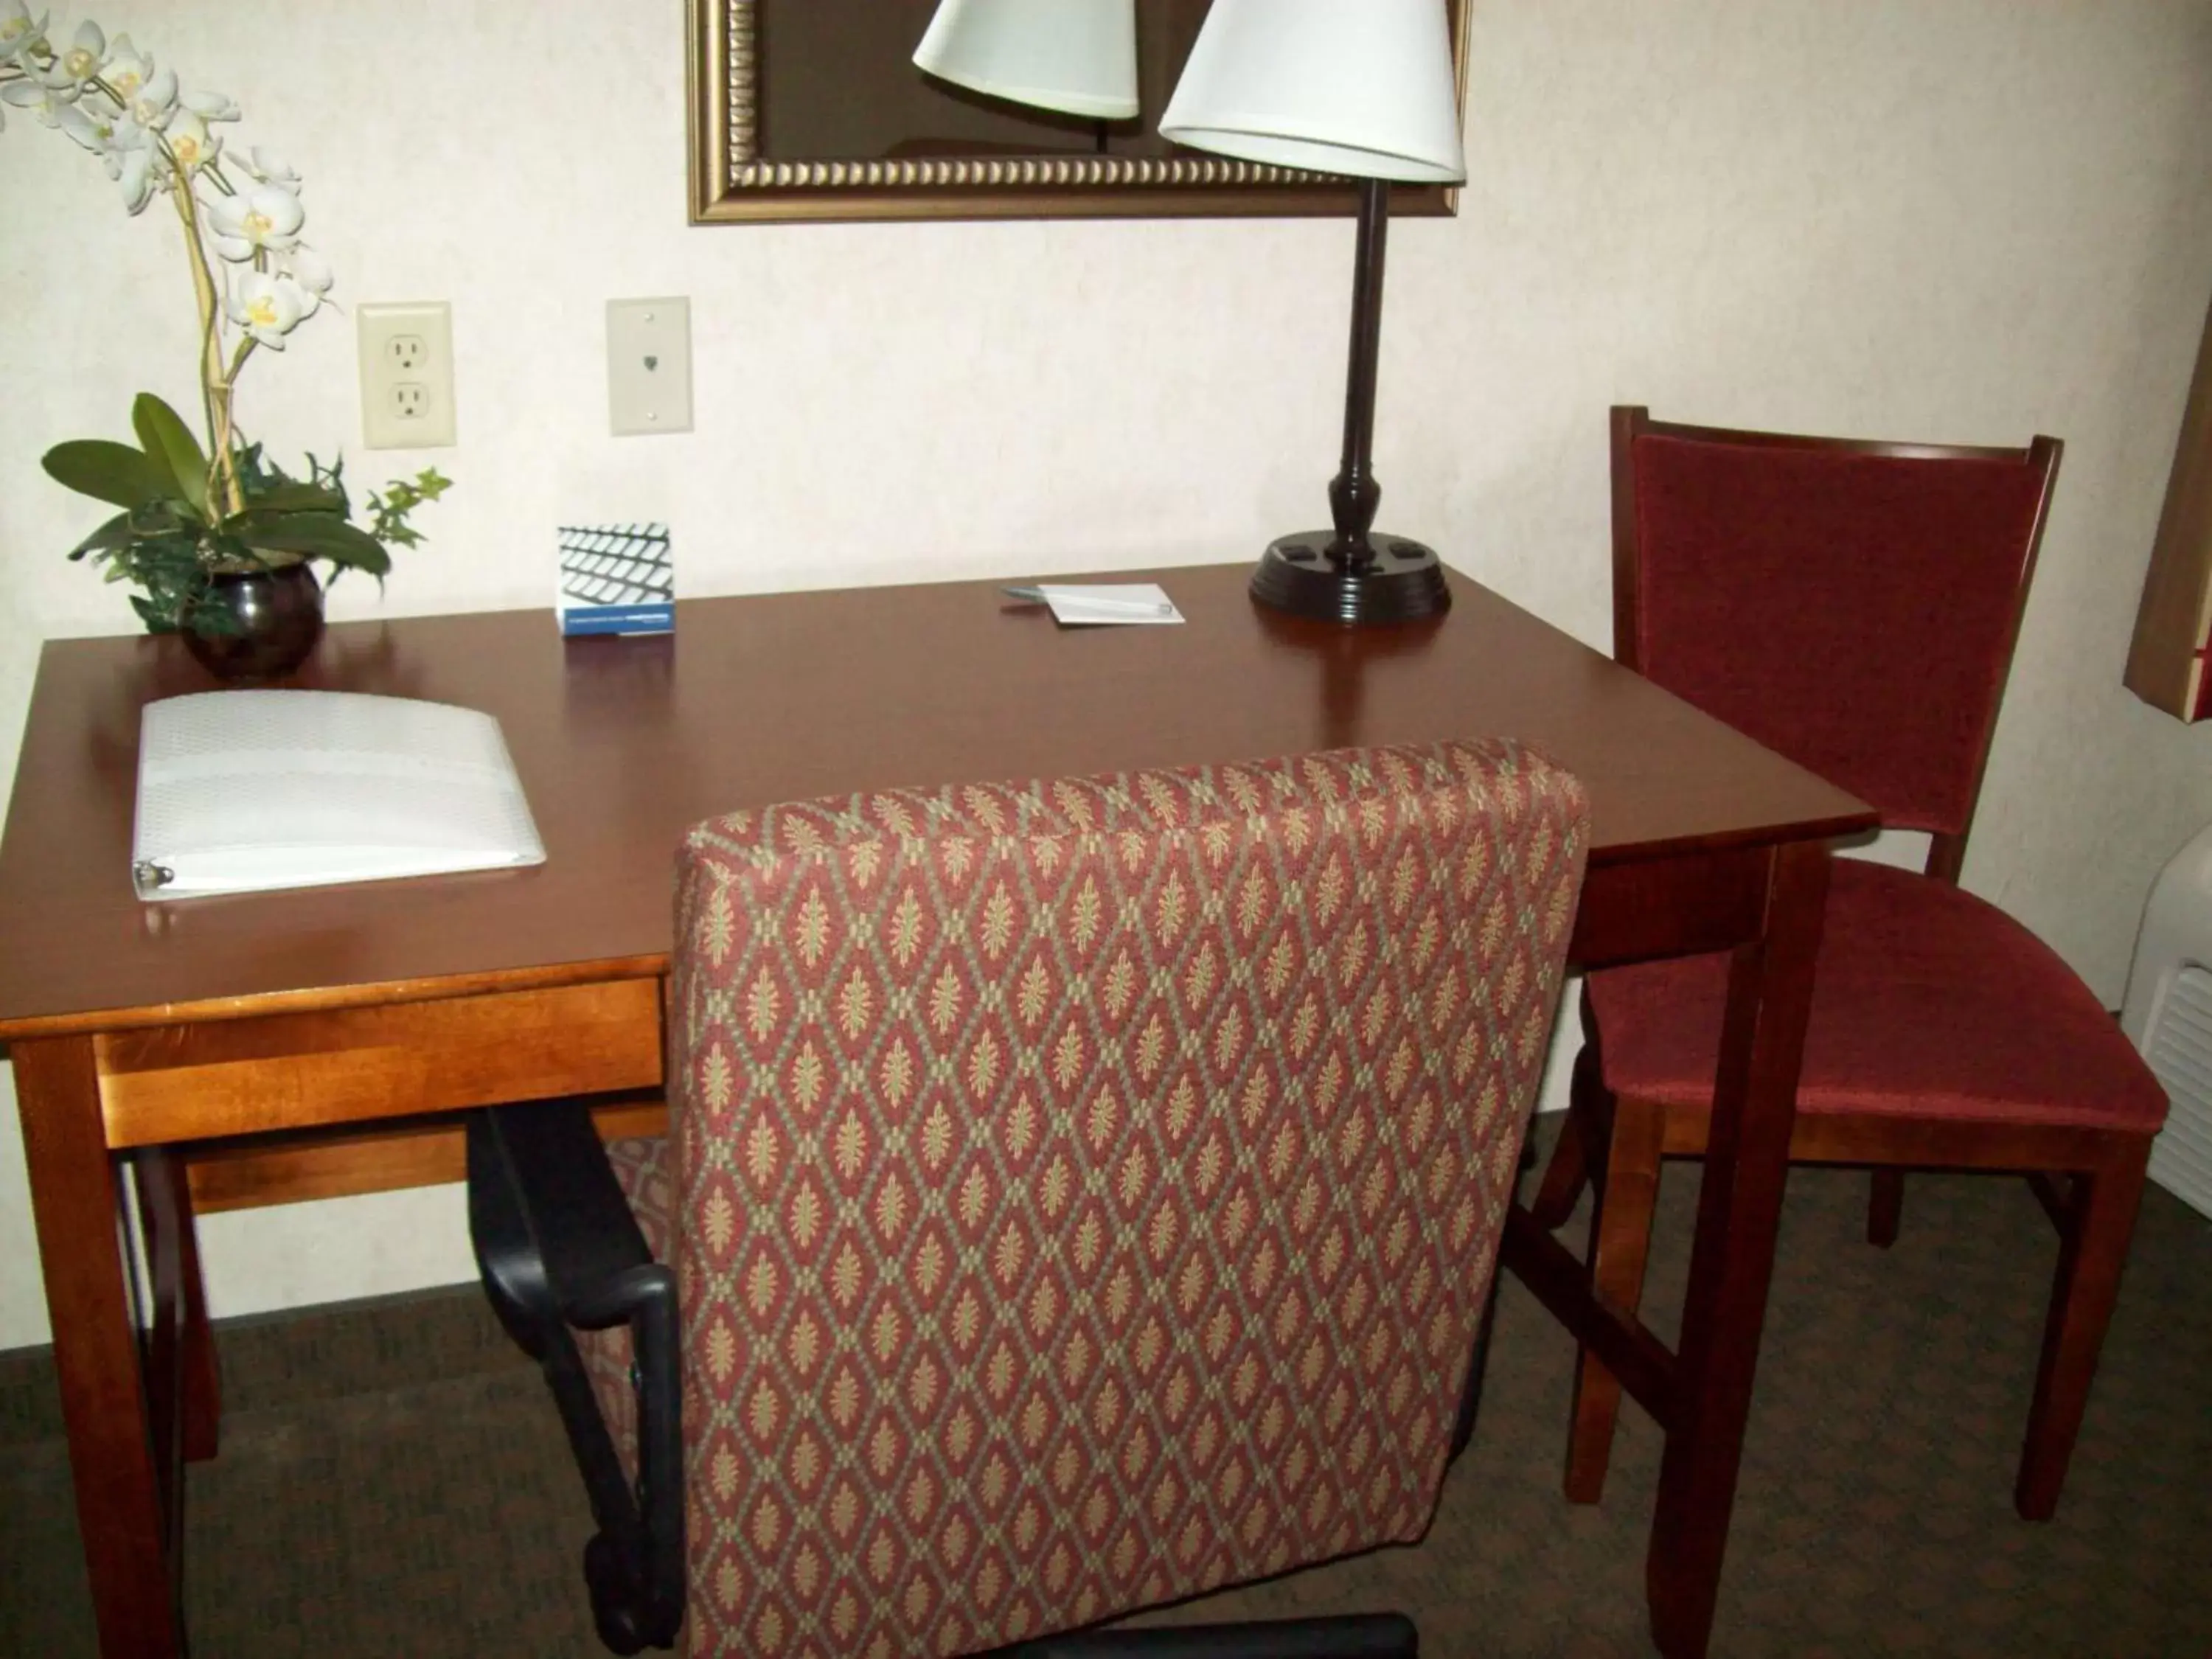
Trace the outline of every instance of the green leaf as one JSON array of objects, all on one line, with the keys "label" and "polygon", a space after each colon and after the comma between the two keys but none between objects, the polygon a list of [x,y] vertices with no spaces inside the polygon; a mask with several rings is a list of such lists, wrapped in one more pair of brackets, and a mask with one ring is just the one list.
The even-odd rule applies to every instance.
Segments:
[{"label": "green leaf", "polygon": [[245,632],[243,620],[220,605],[204,605],[188,603],[179,607],[181,616],[189,622],[192,630],[204,639],[217,639],[239,636]]},{"label": "green leaf", "polygon": [[233,460],[242,486],[249,496],[274,483],[289,481],[281,470],[264,461],[263,447],[258,442],[251,442],[234,448]]},{"label": "green leaf", "polygon": [[316,512],[343,514],[347,503],[338,492],[312,484],[289,481],[252,493],[245,510],[248,513],[294,512]]},{"label": "green leaf", "polygon": [[133,403],[132,423],[146,456],[173,476],[178,488],[173,492],[203,514],[206,512],[208,459],[193,434],[173,409],[152,393],[140,393]]},{"label": "green leaf", "polygon": [[198,519],[187,520],[182,509],[182,503],[164,500],[151,502],[132,510],[129,515],[132,537],[141,540],[166,536],[190,536],[197,533],[199,525]]},{"label": "green leaf", "polygon": [[380,576],[390,569],[390,557],[386,549],[372,536],[329,513],[285,513],[265,519],[252,516],[232,528],[238,538],[250,546],[266,551],[283,551],[328,559],[338,566],[364,569]]},{"label": "green leaf", "polygon": [[139,544],[133,550],[134,575],[150,585],[163,583],[189,586],[203,579],[198,550],[194,544],[167,539]]},{"label": "green leaf", "polygon": [[62,443],[47,451],[41,464],[52,477],[70,489],[125,508],[135,507],[178,494],[169,471],[137,448],[104,440],[82,440]]},{"label": "green leaf", "polygon": [[111,551],[126,545],[133,539],[131,532],[131,514],[126,511],[109,520],[82,541],[67,556],[73,561],[81,560],[89,553]]},{"label": "green leaf", "polygon": [[173,613],[146,597],[134,594],[129,597],[131,603],[151,635],[179,632],[179,623]]}]

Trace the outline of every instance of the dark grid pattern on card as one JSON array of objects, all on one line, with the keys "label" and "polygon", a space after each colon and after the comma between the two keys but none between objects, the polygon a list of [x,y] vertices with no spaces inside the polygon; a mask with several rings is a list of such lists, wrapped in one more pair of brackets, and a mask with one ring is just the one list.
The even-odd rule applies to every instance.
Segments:
[{"label": "dark grid pattern on card", "polygon": [[670,533],[664,524],[558,527],[562,592],[567,602],[592,605],[643,605],[672,603],[674,598]]}]

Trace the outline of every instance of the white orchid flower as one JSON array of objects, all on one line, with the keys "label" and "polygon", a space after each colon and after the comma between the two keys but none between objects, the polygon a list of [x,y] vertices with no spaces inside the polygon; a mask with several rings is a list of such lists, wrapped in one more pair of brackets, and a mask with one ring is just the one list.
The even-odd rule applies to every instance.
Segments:
[{"label": "white orchid flower", "polygon": [[166,188],[170,174],[167,161],[158,148],[149,143],[143,143],[118,153],[119,168],[116,175],[124,192],[127,211],[134,216],[141,213],[157,191]]},{"label": "white orchid flower", "polygon": [[[42,65],[28,47],[20,54],[17,61],[21,73],[68,99],[74,99],[84,90],[85,83],[70,76],[64,67],[63,55],[49,55]],[[51,53],[49,43],[39,42],[46,46]]]},{"label": "white orchid flower", "polygon": [[142,128],[157,131],[167,127],[177,111],[179,94],[178,78],[173,69],[162,69],[143,83],[128,100],[126,109],[130,118]]},{"label": "white orchid flower", "polygon": [[79,25],[70,48],[59,54],[55,68],[73,83],[81,84],[98,74],[106,62],[107,48],[104,33],[94,21],[88,21]]},{"label": "white orchid flower", "polygon": [[142,89],[155,76],[154,58],[137,51],[126,34],[118,35],[109,46],[106,64],[100,71],[100,78],[113,90],[127,110],[137,100]]},{"label": "white orchid flower", "polygon": [[104,156],[111,147],[117,133],[114,122],[72,102],[56,109],[57,123],[62,131],[90,152]]},{"label": "white orchid flower", "polygon": [[50,13],[33,20],[29,15],[25,0],[6,0],[0,3],[0,64],[15,61],[44,40]]},{"label": "white orchid flower", "polygon": [[226,94],[218,92],[187,91],[180,96],[184,107],[206,122],[238,121],[242,113],[238,105]]},{"label": "white orchid flower", "polygon": [[227,304],[231,319],[262,344],[281,351],[284,337],[313,307],[312,300],[290,276],[248,270],[241,275]]},{"label": "white orchid flower", "polygon": [[179,112],[173,118],[163,137],[178,169],[189,175],[216,159],[222,147],[222,137],[211,135],[204,118],[193,112]]},{"label": "white orchid flower", "polygon": [[286,252],[295,246],[305,214],[295,195],[276,185],[264,183],[228,197],[219,197],[209,204],[209,216],[216,231],[216,249],[223,258],[241,263],[252,260],[257,251]]},{"label": "white orchid flower", "polygon": [[334,275],[329,264],[313,250],[303,243],[294,246],[287,260],[288,270],[301,295],[303,303],[302,317],[310,315],[326,297],[334,283]]},{"label": "white orchid flower", "polygon": [[34,79],[15,80],[0,88],[0,100],[33,112],[41,123],[50,127],[58,126],[60,108],[75,100],[77,92],[74,86],[52,87]]},{"label": "white orchid flower", "polygon": [[81,100],[62,105],[56,112],[58,126],[76,142],[100,158],[111,179],[120,179],[124,155],[147,144],[146,131],[120,117]]},{"label": "white orchid flower", "polygon": [[300,175],[287,165],[281,156],[266,146],[257,144],[252,146],[246,158],[233,158],[257,181],[280,188],[297,195],[303,185]]}]

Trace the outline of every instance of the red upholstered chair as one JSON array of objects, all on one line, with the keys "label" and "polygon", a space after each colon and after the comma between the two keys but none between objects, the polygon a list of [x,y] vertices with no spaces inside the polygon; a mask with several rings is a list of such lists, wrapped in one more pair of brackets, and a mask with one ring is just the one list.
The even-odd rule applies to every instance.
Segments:
[{"label": "red upholstered chair", "polygon": [[[2057,1272],[2014,1499],[2029,1519],[2054,1512],[2137,1211],[2149,1141],[2166,1110],[2162,1092],[2095,997],[2054,953],[2014,920],[1955,884],[2061,450],[2040,437],[2024,451],[1860,443],[1661,424],[1629,407],[1612,416],[1616,657],[1688,701],[1877,805],[1887,826],[1932,832],[1925,875],[1846,859],[1835,863],[1800,1081],[1793,1159],[1875,1167],[1869,1237],[1887,1246],[1898,1230],[1904,1165],[2030,1172],[2061,1233]],[[1591,1259],[1597,1291],[1630,1310],[1638,1304],[1662,1158],[1705,1152],[1727,973],[1725,958],[1697,957],[1610,969],[1589,979],[1571,1115],[1534,1206],[1538,1221],[1558,1228],[1595,1177]],[[1602,1486],[1619,1400],[1618,1382],[1587,1350],[1581,1356],[1565,1486],[1571,1499],[1595,1502]]]},{"label": "red upholstered chair", "polygon": [[1571,776],[1510,743],[1479,741],[1045,782],[888,792],[743,812],[698,827],[682,848],[668,1073],[672,1133],[599,1152],[581,1109],[533,1103],[471,1121],[471,1218],[494,1305],[546,1370],[586,1474],[599,1529],[586,1556],[601,1634],[620,1652],[683,1634],[693,1655],[923,1659],[1024,1644],[1021,1655],[1412,1656],[1414,1634],[1398,1616],[1074,1638],[1053,1633],[1385,1542],[1418,1540],[1431,1519],[1551,1024],[1583,862],[1585,802]]}]

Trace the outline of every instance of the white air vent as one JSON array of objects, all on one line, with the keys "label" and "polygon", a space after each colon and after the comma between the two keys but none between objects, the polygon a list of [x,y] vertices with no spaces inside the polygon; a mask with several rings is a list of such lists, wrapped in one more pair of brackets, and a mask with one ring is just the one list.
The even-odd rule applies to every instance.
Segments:
[{"label": "white air vent", "polygon": [[2148,1166],[2151,1178],[2207,1216],[2212,1216],[2212,831],[2209,828],[2181,851],[2162,873],[2148,903],[2123,1013],[2123,1025],[2168,1094],[2171,1105],[2166,1125],[2154,1142]]},{"label": "white air vent", "polygon": [[2154,1142],[2149,1168],[2153,1178],[2203,1212],[2212,1216],[2212,973],[2192,963],[2176,974],[2154,1022],[2146,1058],[2172,1103],[2166,1127]]}]

